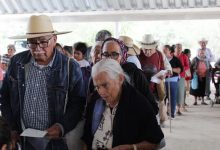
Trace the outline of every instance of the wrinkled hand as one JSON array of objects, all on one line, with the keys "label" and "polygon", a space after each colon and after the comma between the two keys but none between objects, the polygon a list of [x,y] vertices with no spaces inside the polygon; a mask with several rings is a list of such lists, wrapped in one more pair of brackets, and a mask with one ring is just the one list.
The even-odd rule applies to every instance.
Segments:
[{"label": "wrinkled hand", "polygon": [[20,136],[16,131],[12,131],[11,133],[12,143],[12,149],[16,149],[16,146],[17,142],[20,142]]},{"label": "wrinkled hand", "polygon": [[51,139],[55,139],[60,138],[62,130],[61,129],[59,125],[56,124],[52,126],[45,131],[49,132],[47,133],[47,137]]},{"label": "wrinkled hand", "polygon": [[118,146],[117,146],[111,149],[112,150],[133,150],[133,146],[131,145],[120,145]]},{"label": "wrinkled hand", "polygon": [[172,76],[172,72],[169,70],[168,69],[166,76],[168,76],[168,77]]}]

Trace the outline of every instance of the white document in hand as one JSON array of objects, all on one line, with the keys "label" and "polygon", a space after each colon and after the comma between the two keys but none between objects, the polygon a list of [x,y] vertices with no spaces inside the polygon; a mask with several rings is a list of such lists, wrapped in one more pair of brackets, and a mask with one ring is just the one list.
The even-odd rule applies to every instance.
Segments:
[{"label": "white document in hand", "polygon": [[21,136],[32,137],[38,137],[39,138],[44,137],[47,133],[47,131],[43,131],[35,129],[27,128],[29,129],[25,129],[21,134]]},{"label": "white document in hand", "polygon": [[162,70],[156,74],[155,75],[151,77],[151,82],[153,82],[159,84],[161,81],[162,80],[158,77],[165,76],[165,74],[169,71],[165,70]]}]

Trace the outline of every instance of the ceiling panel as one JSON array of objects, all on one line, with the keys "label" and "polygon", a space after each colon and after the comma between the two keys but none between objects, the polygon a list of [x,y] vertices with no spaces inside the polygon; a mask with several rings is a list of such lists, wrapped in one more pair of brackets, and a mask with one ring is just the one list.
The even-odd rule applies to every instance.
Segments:
[{"label": "ceiling panel", "polygon": [[0,0],[0,10],[2,14],[22,14],[39,12],[43,13],[52,12],[50,13],[57,12],[55,13],[60,12],[60,13],[68,11],[69,12],[76,12],[80,11],[84,12],[97,11],[127,10],[138,10],[142,9],[147,10],[152,9],[161,10],[169,8],[170,9],[176,9],[199,8],[206,8],[219,7],[220,5],[220,1],[218,0]]},{"label": "ceiling panel", "polygon": [[[201,18],[216,18],[220,19],[220,0],[0,0],[0,17],[3,16],[12,14],[29,15],[35,13],[43,13],[48,14],[52,16],[60,16],[64,15],[73,20],[79,21],[84,20],[92,21],[92,20],[96,21],[102,19],[105,21],[120,20],[120,15],[124,19],[131,20],[135,20],[139,19],[142,20],[161,19],[178,18],[178,14],[180,19]],[[131,16],[137,17],[139,15],[144,15],[137,18],[132,18]],[[156,15],[160,14],[160,16]]]}]

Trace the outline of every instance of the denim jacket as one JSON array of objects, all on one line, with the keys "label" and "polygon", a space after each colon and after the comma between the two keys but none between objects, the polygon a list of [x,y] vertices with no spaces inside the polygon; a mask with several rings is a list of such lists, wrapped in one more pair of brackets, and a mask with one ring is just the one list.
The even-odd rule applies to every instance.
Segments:
[{"label": "denim jacket", "polygon": [[[75,127],[80,120],[81,119],[85,104],[85,95],[83,87],[83,80],[81,71],[79,66],[74,60],[70,59],[69,76],[69,86],[68,83],[68,70],[67,72],[68,64],[68,58],[59,52],[55,50],[55,58],[52,66],[51,71],[47,76],[47,89],[49,109],[49,118],[50,126],[56,123],[62,124],[65,133],[66,133],[75,128]],[[4,79],[2,88],[0,92],[0,99],[2,115],[8,122],[11,126],[12,130],[22,133],[21,120],[23,109],[24,98],[25,90],[25,80],[32,55],[29,50],[18,54],[14,56],[11,60],[8,70]],[[68,92],[67,105],[65,113],[64,112],[65,101],[67,90]]]}]

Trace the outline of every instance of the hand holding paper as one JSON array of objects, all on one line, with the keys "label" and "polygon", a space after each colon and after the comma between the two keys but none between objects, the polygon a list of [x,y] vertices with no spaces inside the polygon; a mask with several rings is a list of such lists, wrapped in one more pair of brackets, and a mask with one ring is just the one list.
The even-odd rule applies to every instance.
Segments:
[{"label": "hand holding paper", "polygon": [[21,136],[32,137],[42,138],[43,137],[47,134],[47,131],[43,131],[35,129],[27,128],[29,129],[25,129],[22,133]]},{"label": "hand holding paper", "polygon": [[159,84],[161,81],[161,77],[164,77],[167,73],[169,71],[165,70],[162,70],[156,74],[155,75],[151,77],[151,82],[153,82]]}]

